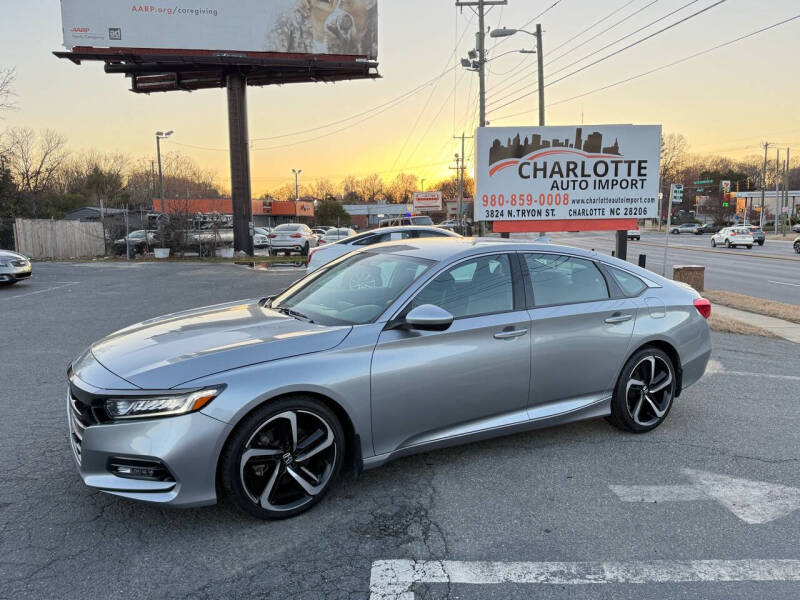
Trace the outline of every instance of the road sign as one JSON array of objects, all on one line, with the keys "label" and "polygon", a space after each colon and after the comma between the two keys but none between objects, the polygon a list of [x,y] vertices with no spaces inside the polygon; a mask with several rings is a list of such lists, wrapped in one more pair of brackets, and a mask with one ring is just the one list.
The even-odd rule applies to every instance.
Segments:
[{"label": "road sign", "polygon": [[704,180],[695,181],[694,184],[695,185],[700,185],[713,184],[715,180],[711,179],[708,179]]},{"label": "road sign", "polygon": [[729,193],[731,189],[731,181],[729,180],[724,180],[721,182],[721,186],[724,193]]},{"label": "road sign", "polygon": [[682,203],[684,199],[684,188],[683,184],[672,184],[670,191],[671,203]]},{"label": "road sign", "polygon": [[722,205],[723,208],[727,208],[729,207],[729,203],[727,202],[723,202]]},{"label": "road sign", "polygon": [[687,469],[683,473],[693,482],[689,485],[623,486],[613,485],[608,487],[624,502],[643,502],[650,503],[670,501],[716,501],[740,519],[749,524],[764,524],[788,515],[800,508],[800,489],[776,484],[735,478],[703,471]]}]

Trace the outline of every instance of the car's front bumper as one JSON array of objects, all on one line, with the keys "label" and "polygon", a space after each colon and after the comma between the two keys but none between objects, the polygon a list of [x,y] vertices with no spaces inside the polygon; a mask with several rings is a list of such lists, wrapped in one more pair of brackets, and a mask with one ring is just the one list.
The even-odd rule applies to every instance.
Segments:
[{"label": "car's front bumper", "polygon": [[32,264],[29,262],[20,266],[4,266],[0,267],[0,282],[6,282],[23,280],[31,277],[32,273]]},{"label": "car's front bumper", "polygon": [[[216,503],[216,467],[221,448],[231,429],[229,425],[199,412],[175,417],[147,419],[126,422],[89,424],[82,430],[73,422],[77,418],[71,404],[76,400],[67,393],[67,414],[70,442],[80,475],[87,486],[112,494],[135,500],[181,507],[192,507]],[[161,464],[171,476],[165,480],[134,479],[113,474],[110,464],[121,461],[141,461],[151,464]],[[83,438],[77,439],[76,428]]]}]

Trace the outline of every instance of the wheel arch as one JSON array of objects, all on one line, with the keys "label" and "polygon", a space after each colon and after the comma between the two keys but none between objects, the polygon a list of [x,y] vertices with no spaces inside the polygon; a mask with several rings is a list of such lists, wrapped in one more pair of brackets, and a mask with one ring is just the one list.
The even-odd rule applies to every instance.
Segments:
[{"label": "wheel arch", "polygon": [[352,420],[342,405],[330,397],[315,391],[296,390],[296,391],[282,393],[265,399],[252,407],[249,411],[243,414],[231,427],[218,453],[215,471],[215,480],[219,486],[221,459],[236,427],[255,411],[267,404],[289,398],[298,396],[309,397],[322,403],[334,413],[339,420],[345,435],[345,453],[342,467],[349,470],[358,475],[363,469],[363,461],[360,436],[356,432]]},{"label": "wheel arch", "polygon": [[667,341],[662,339],[653,339],[641,344],[632,351],[626,360],[626,363],[635,354],[645,348],[653,347],[666,353],[672,362],[676,373],[676,382],[675,397],[679,397],[682,390],[682,380],[683,372],[681,364],[680,356],[674,345]]}]

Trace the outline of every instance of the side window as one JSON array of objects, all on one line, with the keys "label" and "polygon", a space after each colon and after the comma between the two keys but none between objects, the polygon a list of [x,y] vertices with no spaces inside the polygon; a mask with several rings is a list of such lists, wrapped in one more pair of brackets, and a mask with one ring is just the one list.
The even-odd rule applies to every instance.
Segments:
[{"label": "side window", "polygon": [[604,300],[610,298],[607,284],[602,274],[592,261],[560,255],[542,254],[525,254],[525,259],[531,278],[536,306],[567,304]]},{"label": "side window", "polygon": [[625,294],[630,297],[638,296],[647,286],[640,278],[618,268],[607,266],[613,277]]},{"label": "side window", "polygon": [[417,232],[417,237],[421,238],[440,237],[444,237],[447,235],[444,233],[442,233],[435,231],[422,230]]},{"label": "side window", "polygon": [[460,264],[440,274],[418,293],[410,305],[414,307],[427,304],[437,305],[459,318],[513,311],[514,307],[511,265],[507,254],[480,257]]}]

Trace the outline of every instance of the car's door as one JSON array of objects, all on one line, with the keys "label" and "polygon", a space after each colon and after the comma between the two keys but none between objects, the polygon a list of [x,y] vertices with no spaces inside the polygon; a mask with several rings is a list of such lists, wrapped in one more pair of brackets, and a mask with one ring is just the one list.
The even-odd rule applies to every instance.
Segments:
[{"label": "car's door", "polygon": [[423,331],[389,327],[381,333],[373,355],[371,383],[374,448],[380,454],[444,438],[459,436],[526,420],[530,378],[530,349],[529,318],[525,305],[521,274],[516,254],[511,253],[494,253],[466,259],[440,273],[424,286],[399,314],[404,314],[413,307],[429,304],[439,306],[455,316],[453,324],[446,331]]},{"label": "car's door", "polygon": [[570,410],[599,401],[609,396],[627,356],[637,314],[635,301],[622,296],[616,283],[608,281],[596,263],[590,260],[556,253],[522,253],[525,278],[532,293],[530,314],[532,325],[532,372],[530,417],[534,419],[559,411],[559,407]]}]

